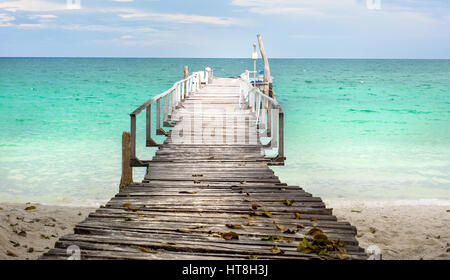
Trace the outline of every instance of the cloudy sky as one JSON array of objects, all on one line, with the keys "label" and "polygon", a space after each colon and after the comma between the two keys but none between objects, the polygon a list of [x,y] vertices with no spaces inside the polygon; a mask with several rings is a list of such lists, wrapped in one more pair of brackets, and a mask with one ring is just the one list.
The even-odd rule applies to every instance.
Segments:
[{"label": "cloudy sky", "polygon": [[0,0],[0,56],[62,56],[77,57],[81,56],[122,57],[250,57],[251,43],[256,42],[256,33],[262,33],[269,57],[333,58],[450,58],[450,0],[210,0],[80,0],[82,6],[77,6],[78,0]]}]

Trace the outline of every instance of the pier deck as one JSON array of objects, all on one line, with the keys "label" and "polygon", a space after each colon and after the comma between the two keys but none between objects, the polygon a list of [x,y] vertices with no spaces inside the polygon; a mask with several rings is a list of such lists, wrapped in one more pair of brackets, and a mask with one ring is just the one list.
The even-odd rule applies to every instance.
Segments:
[{"label": "pier deck", "polygon": [[[281,182],[268,166],[271,162],[264,153],[267,147],[262,144],[258,136],[257,116],[251,107],[240,104],[241,86],[238,79],[216,79],[202,87],[198,85],[178,103],[164,101],[165,110],[173,127],[151,161],[140,161],[135,157],[134,165],[148,165],[148,172],[141,183],[133,183],[75,227],[74,234],[64,236],[57,241],[55,247],[43,255],[41,259],[64,259],[68,258],[67,247],[75,245],[81,248],[81,259],[283,259],[340,258],[365,259],[366,255],[355,238],[356,228],[346,222],[339,222],[319,197],[315,197],[296,186],[289,186]],[[296,250],[306,236],[310,247]],[[190,130],[190,124],[200,118],[203,124]],[[322,246],[321,253],[313,244]],[[244,134],[242,141],[236,140]],[[317,228],[324,234],[317,234]],[[209,135],[211,139],[205,139],[205,135]]]}]

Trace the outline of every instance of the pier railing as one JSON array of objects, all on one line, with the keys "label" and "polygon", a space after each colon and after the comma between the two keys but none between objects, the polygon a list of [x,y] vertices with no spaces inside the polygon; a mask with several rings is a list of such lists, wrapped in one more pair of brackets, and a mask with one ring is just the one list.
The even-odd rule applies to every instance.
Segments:
[{"label": "pier railing", "polygon": [[250,76],[251,71],[248,70],[240,75],[240,100],[239,102],[240,106],[248,106],[252,112],[256,114],[256,123],[258,127],[260,137],[270,138],[270,140],[265,146],[266,148],[270,148],[271,152],[276,151],[276,155],[267,155],[265,156],[271,159],[270,164],[275,165],[284,165],[284,114],[280,105],[276,100],[268,96],[252,85],[252,79]]},{"label": "pier railing", "polygon": [[[148,165],[149,160],[140,160],[136,155],[136,135],[137,117],[141,112],[146,111],[146,147],[158,147],[160,146],[152,137],[152,104],[156,102],[156,109],[154,115],[156,118],[156,124],[155,131],[156,135],[169,135],[162,127],[171,127],[175,126],[171,123],[172,117],[176,110],[182,107],[182,102],[201,87],[202,84],[207,84],[211,82],[213,74],[211,69],[207,68],[206,71],[195,72],[186,78],[177,82],[169,89],[145,102],[130,114],[131,124],[129,146],[130,144],[130,166],[135,167],[144,167]],[[270,138],[269,142],[264,145],[266,152],[266,157],[271,165],[284,165],[284,114],[280,105],[276,100],[268,96],[252,85],[249,70],[240,75],[240,107],[247,106],[256,117],[256,122],[260,138]],[[161,123],[161,109],[163,113]]]},{"label": "pier railing", "polygon": [[[136,153],[136,116],[145,110],[146,112],[146,147],[157,147],[161,145],[155,142],[151,135],[152,112],[151,108],[152,104],[156,102],[156,110],[155,114],[156,120],[156,135],[167,135],[167,132],[162,127],[174,127],[169,121],[173,113],[179,106],[181,102],[191,95],[191,93],[198,90],[202,84],[208,84],[209,75],[208,71],[199,71],[194,73],[188,77],[175,83],[170,89],[148,100],[130,114],[131,119],[130,140],[130,166],[147,166],[147,161],[142,161],[137,158]],[[163,122],[161,125],[161,109],[163,103]]]}]

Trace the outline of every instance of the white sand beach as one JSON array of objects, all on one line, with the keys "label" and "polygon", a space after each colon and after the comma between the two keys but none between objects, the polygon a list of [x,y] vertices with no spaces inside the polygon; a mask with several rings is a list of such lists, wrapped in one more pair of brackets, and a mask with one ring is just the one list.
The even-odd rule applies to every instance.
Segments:
[{"label": "white sand beach", "polygon": [[382,259],[387,260],[413,260],[450,259],[450,203],[443,201],[428,200],[418,201],[367,201],[363,202],[339,200],[325,201],[328,207],[334,208],[333,213],[340,220],[349,221],[352,225],[356,226],[358,231],[357,238],[360,243],[361,247],[366,248],[371,245],[376,245],[381,249]]},{"label": "white sand beach", "polygon": [[[371,245],[377,245],[381,250],[382,258],[386,260],[395,259],[407,259],[411,260],[426,259],[450,259],[450,205],[445,203],[427,202],[362,202],[339,200],[325,201],[328,207],[334,208],[334,213],[339,219],[348,221],[358,228],[357,237],[362,247],[366,248]],[[74,225],[85,219],[90,212],[95,211],[94,207],[51,206],[36,204],[20,204],[0,203],[0,259],[36,259],[49,248],[53,247],[56,240],[63,235],[73,232]],[[30,206],[36,206],[34,210],[23,210]]]},{"label": "white sand beach", "polygon": [[[50,248],[52,248],[59,237],[72,232],[75,225],[85,219],[89,213],[95,210],[95,208],[87,207],[51,206],[38,204],[0,203],[0,260],[9,259],[20,259],[24,260],[29,259],[36,259]],[[32,205],[37,209],[27,210],[24,209]]]}]

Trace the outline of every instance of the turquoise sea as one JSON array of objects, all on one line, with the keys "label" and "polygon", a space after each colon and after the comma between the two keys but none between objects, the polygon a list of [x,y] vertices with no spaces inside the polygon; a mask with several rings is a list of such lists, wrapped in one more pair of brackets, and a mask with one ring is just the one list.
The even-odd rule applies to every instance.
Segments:
[{"label": "turquoise sea", "polygon": [[[437,199],[450,200],[450,60],[363,60],[319,59],[272,59],[270,63],[274,82],[275,93],[285,112],[286,166],[273,168],[283,181],[300,186],[316,195],[326,198],[373,199]],[[129,113],[149,98],[169,88],[173,83],[181,78],[184,64],[196,71],[209,66],[213,68],[216,76],[236,76],[253,66],[251,59],[161,59],[75,58],[0,58],[0,201],[61,203],[107,200],[118,191],[121,168],[121,132],[129,130]],[[145,148],[141,124],[138,142],[138,153],[150,158],[155,149]],[[135,169],[135,181],[141,181],[144,170]]]}]

